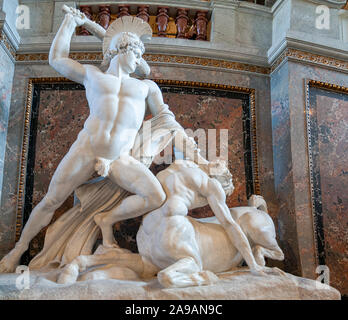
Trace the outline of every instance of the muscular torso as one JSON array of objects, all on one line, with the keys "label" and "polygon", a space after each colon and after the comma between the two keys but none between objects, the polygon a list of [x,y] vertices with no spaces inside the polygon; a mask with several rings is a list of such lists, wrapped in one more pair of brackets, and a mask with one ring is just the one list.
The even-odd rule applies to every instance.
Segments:
[{"label": "muscular torso", "polygon": [[129,77],[121,80],[114,75],[102,73],[97,67],[89,66],[86,70],[86,76],[84,84],[86,89],[86,95],[90,109],[90,114],[84,125],[84,131],[88,134],[93,151],[96,156],[114,160],[118,158],[121,154],[129,152],[133,146],[136,135],[142,124],[144,118],[146,105],[146,98],[149,92],[149,88],[146,82]]}]

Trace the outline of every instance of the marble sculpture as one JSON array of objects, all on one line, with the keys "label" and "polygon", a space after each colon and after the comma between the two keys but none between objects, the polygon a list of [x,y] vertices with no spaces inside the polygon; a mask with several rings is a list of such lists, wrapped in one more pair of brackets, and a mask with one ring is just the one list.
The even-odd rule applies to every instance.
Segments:
[{"label": "marble sculpture", "polygon": [[[147,75],[151,70],[142,56],[145,50],[142,40],[151,37],[152,31],[149,25],[141,19],[129,16],[116,19],[106,31],[88,19],[78,10],[64,6],[65,17],[53,41],[49,55],[49,64],[66,78],[84,85],[90,110],[90,114],[76,140],[57,168],[51,181],[47,194],[33,210],[14,249],[0,261],[0,272],[14,272],[22,255],[28,248],[30,241],[41,229],[49,224],[55,211],[74,190],[81,202],[67,212],[48,228],[44,248],[30,263],[30,269],[56,268],[61,269],[58,283],[71,283],[77,280],[80,273],[90,267],[100,267],[86,273],[83,279],[98,277],[122,279],[135,279],[157,275],[160,282],[164,287],[180,287],[209,284],[218,280],[215,273],[228,270],[245,261],[253,274],[262,275],[271,272],[284,275],[280,269],[266,267],[264,257],[282,260],[283,254],[276,241],[273,222],[268,215],[265,201],[259,196],[252,196],[248,207],[228,208],[225,202],[226,195],[233,192],[232,177],[225,164],[220,162],[209,162],[201,156],[194,140],[188,137],[163,99],[160,89],[153,81],[134,78],[130,74]],[[69,58],[70,42],[75,28],[82,25],[103,41],[104,60],[101,68],[91,65],[83,65]],[[113,225],[117,222],[146,214],[136,238],[140,254],[135,254],[119,247],[113,235]],[[184,154],[185,160],[178,160],[156,176],[148,169],[152,160],[170,141],[174,141],[175,147]],[[201,207],[210,204],[216,218],[196,220],[187,216],[188,209]],[[84,184],[96,172],[105,179],[88,185]],[[92,248],[101,229],[103,244],[93,253]],[[152,112],[153,118],[144,122],[146,110]]]}]

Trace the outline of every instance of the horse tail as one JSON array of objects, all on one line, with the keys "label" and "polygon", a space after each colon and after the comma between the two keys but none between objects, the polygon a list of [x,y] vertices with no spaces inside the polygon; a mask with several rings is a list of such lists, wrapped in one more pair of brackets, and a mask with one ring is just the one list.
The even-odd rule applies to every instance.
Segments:
[{"label": "horse tail", "polygon": [[259,210],[263,211],[267,213],[268,213],[267,204],[263,197],[259,195],[252,195],[248,200],[248,206],[255,207]]}]

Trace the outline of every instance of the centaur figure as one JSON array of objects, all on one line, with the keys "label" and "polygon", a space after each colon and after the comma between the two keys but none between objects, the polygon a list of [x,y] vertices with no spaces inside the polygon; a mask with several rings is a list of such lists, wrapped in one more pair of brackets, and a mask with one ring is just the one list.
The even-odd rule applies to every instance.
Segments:
[{"label": "centaur figure", "polygon": [[[81,256],[75,259],[71,264],[67,265],[57,281],[61,283],[74,283],[81,272],[92,266],[105,265],[99,270],[87,272],[80,279],[92,279],[111,278],[132,280],[151,277],[157,274],[159,282],[165,287],[181,287],[211,284],[219,280],[215,273],[227,271],[240,265],[244,258],[238,248],[243,248],[245,252],[249,252],[249,242],[253,249],[257,265],[254,269],[261,269],[265,272],[274,272],[283,275],[282,271],[276,268],[266,268],[264,256],[283,261],[284,256],[276,241],[274,225],[272,220],[267,213],[266,203],[261,196],[252,196],[249,200],[249,206],[229,209],[225,203],[226,195],[231,194],[234,188],[232,182],[232,176],[223,162],[215,162],[199,166],[191,161],[183,160],[177,160],[166,169],[158,173],[157,177],[166,193],[167,198],[163,206],[146,215],[137,234],[138,255],[124,250],[111,249],[103,253],[89,256]],[[215,218],[195,219],[187,216],[188,210],[204,206],[209,204],[215,215]],[[241,228],[248,239],[247,243],[242,241],[240,236],[236,231]],[[244,259],[249,259],[253,261],[252,257],[245,256]]]}]

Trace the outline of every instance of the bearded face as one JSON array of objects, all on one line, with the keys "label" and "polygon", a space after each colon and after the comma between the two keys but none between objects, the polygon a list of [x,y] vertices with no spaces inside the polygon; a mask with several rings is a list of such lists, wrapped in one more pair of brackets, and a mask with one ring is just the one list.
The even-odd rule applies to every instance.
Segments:
[{"label": "bearded face", "polygon": [[225,161],[218,160],[214,161],[213,161],[208,164],[209,175],[219,181],[219,182],[222,186],[225,192],[226,196],[228,196],[232,194],[234,190],[234,187],[232,179],[232,175],[229,170]]}]

